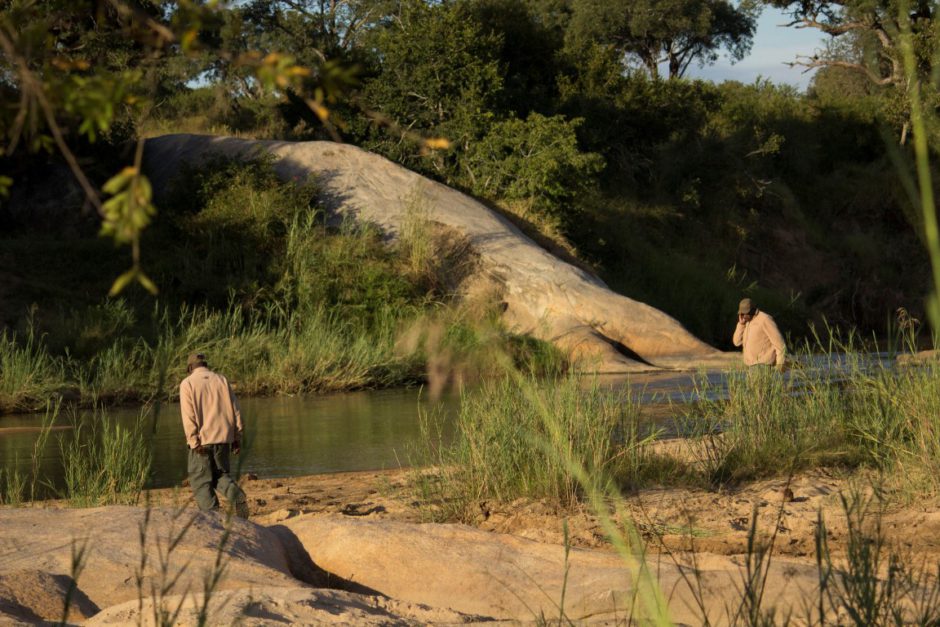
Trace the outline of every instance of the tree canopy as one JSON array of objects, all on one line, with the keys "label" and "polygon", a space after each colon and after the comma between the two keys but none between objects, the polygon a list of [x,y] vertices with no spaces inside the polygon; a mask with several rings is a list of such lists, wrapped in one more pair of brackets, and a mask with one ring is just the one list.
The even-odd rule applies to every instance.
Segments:
[{"label": "tree canopy", "polygon": [[[99,233],[132,249],[132,268],[113,283],[115,291],[135,282],[151,287],[140,252],[145,226],[159,219],[141,164],[142,137],[169,132],[203,132],[291,140],[329,139],[355,143],[516,214],[521,223],[561,236],[616,287],[676,314],[707,339],[722,341],[722,300],[735,304],[741,290],[776,289],[781,310],[817,307],[835,319],[882,323],[885,304],[923,277],[889,256],[917,237],[904,217],[908,202],[882,136],[905,131],[912,95],[899,44],[909,32],[918,65],[914,87],[931,103],[936,11],[932,3],[916,2],[902,15],[901,0],[541,0],[248,0],[230,3],[198,0],[10,0],[0,3],[0,122],[3,134],[0,174],[0,225],[24,223],[6,208],[20,201],[37,169],[69,165],[97,213]],[[808,94],[766,82],[716,84],[685,79],[690,66],[712,63],[721,55],[740,60],[751,50],[759,7],[770,4],[790,13],[793,27],[818,29],[834,37],[826,53],[799,61],[822,67]]]},{"label": "tree canopy", "polygon": [[612,46],[627,58],[636,58],[653,78],[660,75],[660,64],[667,64],[669,78],[682,77],[692,63],[709,64],[717,60],[719,54],[723,49],[733,60],[740,60],[749,52],[756,27],[756,7],[745,2],[736,6],[728,0],[572,0],[571,23],[568,34],[569,41],[578,47],[585,42],[599,42]]}]

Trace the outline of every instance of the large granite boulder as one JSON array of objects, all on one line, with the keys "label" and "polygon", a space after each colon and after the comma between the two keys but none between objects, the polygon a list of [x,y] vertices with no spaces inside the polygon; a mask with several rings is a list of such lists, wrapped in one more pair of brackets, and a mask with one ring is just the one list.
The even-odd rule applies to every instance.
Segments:
[{"label": "large granite boulder", "polygon": [[730,365],[737,360],[698,340],[673,318],[659,310],[611,291],[599,278],[552,255],[523,234],[504,217],[470,197],[406,169],[382,157],[349,145],[327,142],[266,141],[178,134],[153,138],[146,142],[144,166],[158,191],[165,188],[183,163],[197,163],[213,153],[242,158],[263,152],[275,156],[277,173],[285,179],[317,179],[331,208],[377,224],[393,236],[400,229],[409,207],[417,203],[427,209],[430,219],[464,233],[480,256],[484,272],[500,284],[506,307],[504,317],[513,330],[551,341],[569,353],[583,369],[598,372],[633,372],[669,368],[692,368]]},{"label": "large granite boulder", "polygon": [[[275,533],[246,521],[233,519],[227,535],[223,515],[168,508],[143,509],[135,507],[111,506],[78,510],[32,508],[0,509],[0,612],[30,622],[37,619],[58,620],[62,618],[63,602],[73,577],[77,585],[72,592],[72,616],[87,617],[108,606],[138,599],[137,573],[143,574],[141,588],[145,597],[166,586],[165,595],[202,591],[204,580],[212,573],[221,544],[226,567],[219,589],[279,586],[296,587],[299,583],[291,574],[283,546]],[[82,549],[81,567],[77,572],[74,563]]]},{"label": "large granite boulder", "polygon": [[[576,622],[602,622],[618,624],[649,615],[637,591],[637,562],[607,551],[571,548],[566,558],[565,547],[453,524],[420,524],[307,515],[283,521],[283,526],[293,532],[316,565],[335,575],[400,600],[506,620],[533,621],[543,616],[554,620],[562,616]],[[735,556],[698,555],[696,576],[686,555],[669,556],[652,554],[648,556],[649,571],[668,602],[671,620],[690,625],[702,624],[704,611],[714,623],[723,624],[742,600],[743,559]],[[777,606],[779,612],[799,611],[819,583],[815,565],[776,557],[765,582],[765,607]]]}]

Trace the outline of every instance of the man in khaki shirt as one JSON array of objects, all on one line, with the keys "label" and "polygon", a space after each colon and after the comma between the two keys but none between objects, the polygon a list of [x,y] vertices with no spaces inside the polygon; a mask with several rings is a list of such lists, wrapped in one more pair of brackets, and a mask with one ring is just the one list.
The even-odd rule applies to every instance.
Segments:
[{"label": "man in khaki shirt", "polygon": [[786,347],[784,339],[772,317],[758,309],[751,299],[745,298],[739,303],[738,322],[733,337],[733,346],[743,346],[743,359],[746,366],[765,365],[773,365],[782,370],[785,363]]},{"label": "man in khaki shirt", "polygon": [[194,353],[189,356],[187,363],[188,376],[180,383],[180,402],[183,427],[188,446],[188,470],[190,485],[199,508],[204,511],[218,510],[219,505],[216,490],[222,493],[239,516],[247,518],[248,512],[245,494],[230,476],[229,452],[238,456],[242,439],[243,423],[238,403],[229,383],[225,377],[209,370],[204,353]]}]

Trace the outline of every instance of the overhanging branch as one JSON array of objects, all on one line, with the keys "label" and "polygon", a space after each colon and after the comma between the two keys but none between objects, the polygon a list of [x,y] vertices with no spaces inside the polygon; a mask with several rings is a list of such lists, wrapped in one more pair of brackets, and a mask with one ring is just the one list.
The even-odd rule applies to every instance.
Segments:
[{"label": "overhanging branch", "polygon": [[823,59],[815,57],[802,56],[798,56],[796,61],[792,62],[786,63],[789,67],[801,67],[805,68],[804,73],[814,68],[825,67],[840,67],[863,73],[875,84],[880,85],[888,85],[894,82],[895,78],[891,76],[884,77],[877,74],[864,64],[835,60]]}]

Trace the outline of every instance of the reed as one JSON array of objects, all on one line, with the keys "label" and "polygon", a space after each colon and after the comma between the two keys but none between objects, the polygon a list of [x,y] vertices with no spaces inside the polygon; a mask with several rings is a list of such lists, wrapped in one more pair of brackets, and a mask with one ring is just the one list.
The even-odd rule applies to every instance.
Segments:
[{"label": "reed", "polygon": [[102,410],[96,409],[91,413],[74,411],[71,417],[73,431],[71,439],[60,439],[64,469],[65,496],[73,506],[84,507],[114,504],[136,504],[149,476],[152,454],[144,434],[145,410],[133,425],[125,426],[113,420]]},{"label": "reed", "polygon": [[61,386],[66,379],[62,359],[51,357],[41,338],[36,335],[31,323],[24,339],[4,330],[0,335],[0,412],[36,410],[41,407],[52,392]]},{"label": "reed", "polygon": [[583,498],[582,489],[565,461],[552,454],[546,454],[546,445],[554,451],[560,450],[597,476],[608,476],[619,485],[643,484],[643,473],[656,464],[648,446],[657,435],[642,425],[639,404],[625,392],[608,390],[593,382],[587,385],[575,375],[544,379],[512,375],[482,383],[480,387],[464,392],[452,439],[447,440],[441,419],[433,414],[422,416],[422,439],[427,445],[421,456],[423,462],[433,464],[440,471],[430,479],[424,474],[423,490],[441,495],[440,502],[447,504],[441,516],[472,520],[478,502],[488,500],[505,503],[521,497],[550,499],[572,507]]}]

